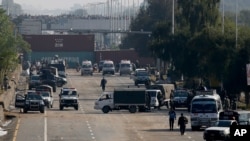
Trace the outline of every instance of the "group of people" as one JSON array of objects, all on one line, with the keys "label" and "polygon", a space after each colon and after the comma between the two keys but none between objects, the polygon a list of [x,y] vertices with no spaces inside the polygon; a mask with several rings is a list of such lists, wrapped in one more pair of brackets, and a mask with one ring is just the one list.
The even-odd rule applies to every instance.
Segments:
[{"label": "group of people", "polygon": [[[178,119],[178,126],[180,127],[180,131],[181,135],[184,135],[186,129],[186,125],[188,122],[187,116],[186,118],[183,114],[182,112],[181,115]],[[174,126],[174,122],[176,119],[176,114],[174,110],[172,108],[169,112],[169,119],[170,131],[173,131]]]}]

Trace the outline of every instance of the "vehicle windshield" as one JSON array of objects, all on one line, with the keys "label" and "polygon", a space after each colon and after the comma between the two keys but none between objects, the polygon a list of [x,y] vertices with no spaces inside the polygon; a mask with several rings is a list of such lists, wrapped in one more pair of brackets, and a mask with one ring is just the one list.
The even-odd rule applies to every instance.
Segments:
[{"label": "vehicle windshield", "polygon": [[56,68],[57,68],[58,71],[65,71],[66,69],[65,65],[62,63],[58,64],[50,64],[48,65]]},{"label": "vehicle windshield", "polygon": [[113,64],[105,64],[107,63],[103,64],[103,67],[114,67]]},{"label": "vehicle windshield", "polygon": [[138,71],[136,75],[139,76],[148,76],[148,72],[144,71]]},{"label": "vehicle windshield", "polygon": [[40,77],[38,76],[33,76],[32,75],[31,80],[40,80]]},{"label": "vehicle windshield", "polygon": [[191,112],[194,113],[217,113],[217,108],[215,100],[211,99],[196,99],[198,100],[194,100],[192,103]]},{"label": "vehicle windshield", "polygon": [[42,100],[42,97],[40,95],[34,94],[28,94],[26,98],[28,100]]},{"label": "vehicle windshield", "polygon": [[63,91],[62,95],[75,95],[73,96],[77,95],[77,92],[76,91]]},{"label": "vehicle windshield", "polygon": [[222,121],[224,120],[220,121],[217,121],[215,125],[217,127],[230,127],[231,125],[231,121],[230,120],[226,121],[228,120]]},{"label": "vehicle windshield", "polygon": [[130,64],[121,64],[120,67],[122,68],[126,68],[130,67]]},{"label": "vehicle windshield", "polygon": [[40,94],[44,97],[49,97],[50,96],[49,92],[43,92]]},{"label": "vehicle windshield", "polygon": [[239,120],[240,122],[247,121],[248,121],[248,114],[250,115],[250,113],[241,113],[239,115]]},{"label": "vehicle windshield", "polygon": [[153,92],[149,91],[146,93],[150,94],[151,97],[156,97],[157,95],[157,93],[152,91]]},{"label": "vehicle windshield", "polygon": [[91,68],[92,67],[91,64],[83,64],[82,67],[85,68]]},{"label": "vehicle windshield", "polygon": [[178,92],[178,91],[174,93],[174,97],[188,97],[188,93],[183,91],[182,92]]}]

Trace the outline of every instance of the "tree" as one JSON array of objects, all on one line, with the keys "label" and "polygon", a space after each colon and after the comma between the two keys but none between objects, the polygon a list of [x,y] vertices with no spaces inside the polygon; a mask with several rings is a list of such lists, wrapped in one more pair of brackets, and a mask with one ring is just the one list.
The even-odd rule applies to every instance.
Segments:
[{"label": "tree", "polygon": [[1,57],[0,66],[0,81],[1,83],[4,74],[8,74],[10,70],[14,70],[17,65],[18,61],[18,55],[19,53],[23,53],[25,51],[30,51],[28,44],[24,41],[22,39],[20,35],[16,34],[14,24],[10,21],[8,16],[4,13],[6,12],[0,9],[0,59]]}]

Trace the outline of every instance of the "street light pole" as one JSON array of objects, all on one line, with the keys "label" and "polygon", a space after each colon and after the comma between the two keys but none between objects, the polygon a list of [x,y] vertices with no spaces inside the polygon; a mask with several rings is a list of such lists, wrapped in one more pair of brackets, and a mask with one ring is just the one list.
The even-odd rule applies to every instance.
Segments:
[{"label": "street light pole", "polygon": [[238,36],[238,0],[234,1],[236,2],[236,42],[235,46],[237,49]]},{"label": "street light pole", "polygon": [[175,25],[174,18],[175,20],[174,15],[175,15],[174,8],[174,4],[175,0],[172,0],[172,34],[174,34],[174,23]]},{"label": "street light pole", "polygon": [[224,16],[225,18],[224,11],[224,0],[222,0],[222,17],[223,15],[222,20],[222,32],[224,35]]}]

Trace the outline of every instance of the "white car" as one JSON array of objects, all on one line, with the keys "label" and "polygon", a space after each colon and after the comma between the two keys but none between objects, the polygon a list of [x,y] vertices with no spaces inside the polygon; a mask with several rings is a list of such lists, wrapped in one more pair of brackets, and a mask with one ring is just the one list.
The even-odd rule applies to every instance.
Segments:
[{"label": "white car", "polygon": [[230,126],[233,125],[237,125],[237,121],[235,120],[218,120],[215,125],[216,126],[206,128],[204,131],[204,132],[203,136],[204,140],[209,141],[218,140],[229,141],[230,139]]}]

